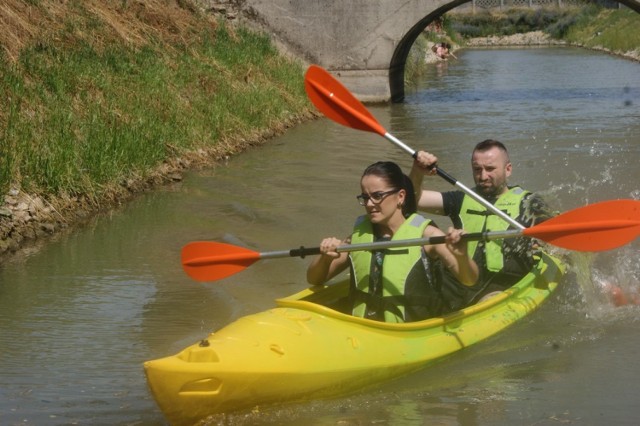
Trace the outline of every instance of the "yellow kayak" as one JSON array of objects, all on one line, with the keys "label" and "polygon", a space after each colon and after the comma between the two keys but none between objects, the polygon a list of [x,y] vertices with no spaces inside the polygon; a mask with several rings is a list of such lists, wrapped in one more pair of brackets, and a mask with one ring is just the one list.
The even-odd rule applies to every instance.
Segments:
[{"label": "yellow kayak", "polygon": [[263,404],[291,402],[343,395],[420,369],[430,362],[481,341],[499,332],[536,309],[556,288],[564,270],[559,260],[543,253],[537,266],[512,288],[488,300],[444,316],[418,322],[399,324],[384,323],[353,317],[331,308],[348,293],[348,283],[308,289],[288,297],[276,300],[276,308],[241,318],[172,356],[146,362],[144,366],[150,389],[161,410],[172,424],[191,424],[210,415],[248,408]]}]

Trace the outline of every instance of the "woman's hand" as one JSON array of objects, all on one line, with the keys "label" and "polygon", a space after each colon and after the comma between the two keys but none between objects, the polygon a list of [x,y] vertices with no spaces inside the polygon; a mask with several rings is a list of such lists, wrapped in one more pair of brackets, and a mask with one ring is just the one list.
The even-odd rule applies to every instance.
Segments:
[{"label": "woman's hand", "polygon": [[350,243],[350,238],[342,240],[333,237],[322,239],[319,248],[321,256],[314,257],[307,270],[307,280],[310,284],[317,285],[321,285],[345,269],[348,265],[348,257],[347,253],[338,253],[336,250],[339,246]]},{"label": "woman's hand", "polygon": [[344,243],[340,240],[334,237],[329,237],[331,238],[326,238],[322,240],[319,247],[321,255],[329,257],[333,259],[337,258],[341,255],[335,250]]}]

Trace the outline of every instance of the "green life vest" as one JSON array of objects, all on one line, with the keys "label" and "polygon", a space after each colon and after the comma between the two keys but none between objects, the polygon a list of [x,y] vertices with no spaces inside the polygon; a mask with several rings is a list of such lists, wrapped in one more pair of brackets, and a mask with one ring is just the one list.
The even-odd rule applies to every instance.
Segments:
[{"label": "green life vest", "polygon": [[[483,206],[468,195],[464,195],[459,215],[462,223],[462,228],[467,232],[503,231],[508,229],[509,225],[506,221],[488,210]],[[500,196],[494,204],[497,208],[503,211],[509,216],[515,219],[520,215],[520,207],[523,199],[530,193],[517,186],[510,189],[507,192]],[[485,242],[485,259],[486,267],[489,271],[498,272],[502,270],[504,266],[503,245],[504,239],[498,239]],[[468,243],[468,252],[470,257],[475,258],[479,242],[476,240]]]},{"label": "green life vest", "polygon": [[[381,290],[376,296],[370,287],[371,276],[376,258],[375,254],[370,251],[357,251],[349,253],[352,269],[353,316],[364,317],[367,310],[367,305],[373,302],[377,303],[379,308],[384,310],[384,322],[405,322],[405,306],[407,302],[406,291],[411,271],[417,266],[424,270],[422,250],[421,245],[396,249],[387,249],[382,260],[382,272],[380,279]],[[393,236],[392,240],[400,240],[418,238],[422,238],[425,228],[432,222],[417,214],[413,214],[404,222]],[[373,226],[367,216],[361,216],[356,223],[351,239],[351,244],[364,243],[370,243],[374,241]],[[411,274],[412,278],[417,274]]]}]

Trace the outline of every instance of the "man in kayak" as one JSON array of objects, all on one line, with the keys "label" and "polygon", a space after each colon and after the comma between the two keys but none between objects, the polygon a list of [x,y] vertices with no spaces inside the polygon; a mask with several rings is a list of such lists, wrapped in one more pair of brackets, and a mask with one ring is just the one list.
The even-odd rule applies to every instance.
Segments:
[{"label": "man in kayak", "polygon": [[[489,139],[477,144],[473,151],[471,162],[475,186],[475,192],[507,214],[525,227],[529,227],[551,217],[543,200],[538,196],[517,186],[508,186],[507,180],[513,170],[506,147],[501,142]],[[483,297],[505,289],[513,285],[529,272],[534,264],[533,255],[537,246],[530,238],[518,238],[480,242],[471,242],[468,246],[469,253],[479,266],[480,274],[478,282],[470,291],[461,287],[460,292],[466,294],[467,304],[475,303]],[[508,229],[509,224],[461,191],[440,192],[431,190],[420,190],[424,175],[436,175],[437,156],[424,151],[418,151],[410,175],[416,191],[418,209],[434,214],[449,216],[455,228],[464,229],[468,232],[500,231]]]},{"label": "man in kayak", "polygon": [[417,214],[415,194],[411,181],[402,171],[398,165],[392,162],[379,162],[367,167],[361,179],[361,194],[357,196],[358,201],[366,210],[366,215],[359,217],[350,236],[343,240],[334,237],[323,239],[319,246],[321,254],[312,261],[307,272],[308,283],[321,285],[347,268],[351,267],[351,280],[349,298],[351,313],[356,316],[387,322],[405,322],[421,320],[448,312],[448,302],[440,290],[442,277],[445,269],[464,285],[473,285],[478,277],[478,265],[468,256],[467,243],[460,239],[463,231],[450,228],[445,237],[446,244],[407,247],[374,251],[337,252],[336,247],[346,244],[440,236],[446,235],[430,221]]}]

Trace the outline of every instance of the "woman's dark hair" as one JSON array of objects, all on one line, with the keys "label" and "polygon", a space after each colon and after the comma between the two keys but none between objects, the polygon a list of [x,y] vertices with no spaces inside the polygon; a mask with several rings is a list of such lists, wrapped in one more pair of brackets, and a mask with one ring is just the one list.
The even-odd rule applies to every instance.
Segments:
[{"label": "woman's dark hair", "polygon": [[417,212],[417,205],[415,197],[414,188],[411,179],[406,175],[402,171],[396,163],[388,161],[379,161],[367,167],[363,173],[362,177],[370,175],[378,176],[383,179],[392,187],[396,189],[404,189],[406,193],[405,197],[405,201],[402,207],[403,216],[406,218],[412,214]]}]

